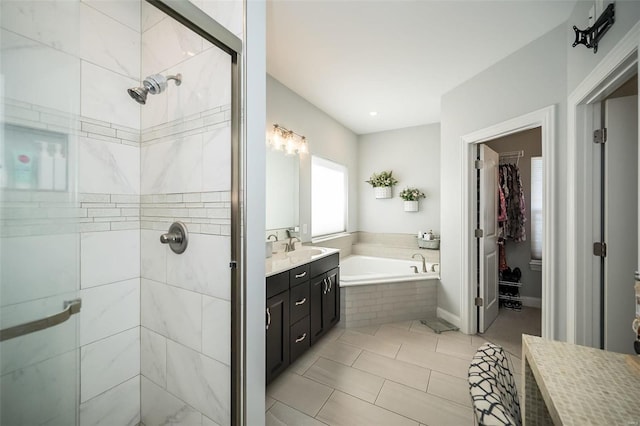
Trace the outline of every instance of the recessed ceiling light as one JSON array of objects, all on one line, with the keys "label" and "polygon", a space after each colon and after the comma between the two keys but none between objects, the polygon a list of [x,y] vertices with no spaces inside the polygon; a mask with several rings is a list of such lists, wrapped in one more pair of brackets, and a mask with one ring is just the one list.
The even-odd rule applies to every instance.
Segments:
[{"label": "recessed ceiling light", "polygon": [[368,114],[371,116],[376,116],[378,113],[376,111],[372,111]]}]

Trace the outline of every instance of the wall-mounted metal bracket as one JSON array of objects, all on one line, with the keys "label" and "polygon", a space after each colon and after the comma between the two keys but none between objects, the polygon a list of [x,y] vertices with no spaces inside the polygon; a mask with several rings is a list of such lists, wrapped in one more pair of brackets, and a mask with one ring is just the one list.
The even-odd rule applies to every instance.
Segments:
[{"label": "wall-mounted metal bracket", "polygon": [[571,47],[575,47],[580,44],[584,45],[588,48],[593,48],[594,54],[597,53],[599,41],[615,22],[615,10],[614,3],[610,3],[597,20],[594,25],[583,30],[578,29],[576,26],[572,26],[575,33],[575,40]]},{"label": "wall-mounted metal bracket", "polygon": [[160,242],[163,244],[169,244],[170,248],[174,253],[179,254],[183,253],[186,249],[188,244],[188,234],[187,229],[184,223],[180,222],[174,222],[170,227],[168,233],[164,234],[160,236]]}]

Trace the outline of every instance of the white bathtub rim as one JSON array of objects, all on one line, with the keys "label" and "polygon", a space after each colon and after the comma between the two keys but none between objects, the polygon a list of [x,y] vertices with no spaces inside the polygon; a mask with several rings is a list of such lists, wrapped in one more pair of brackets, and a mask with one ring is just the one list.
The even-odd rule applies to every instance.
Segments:
[{"label": "white bathtub rim", "polygon": [[[370,285],[403,283],[402,282],[420,281],[439,280],[440,278],[438,272],[429,272],[427,273],[421,273],[410,276],[409,275],[389,277],[369,279],[364,279],[365,275],[351,275],[349,279],[346,280],[340,277],[340,286],[341,288]],[[356,279],[352,279],[351,277],[356,277]]]},{"label": "white bathtub rim", "polygon": [[[344,287],[379,284],[384,284],[439,279],[439,263],[426,263],[430,269],[434,264],[437,268],[435,272],[421,272],[417,273],[409,271],[405,273],[399,272],[394,270],[388,273],[374,273],[356,274],[348,275],[344,274],[344,268],[341,267],[340,280],[340,285]],[[360,255],[359,255],[353,255],[344,259],[341,264],[353,257],[367,261],[374,261],[395,262],[406,265],[421,267],[421,262],[411,259],[401,259]]]}]

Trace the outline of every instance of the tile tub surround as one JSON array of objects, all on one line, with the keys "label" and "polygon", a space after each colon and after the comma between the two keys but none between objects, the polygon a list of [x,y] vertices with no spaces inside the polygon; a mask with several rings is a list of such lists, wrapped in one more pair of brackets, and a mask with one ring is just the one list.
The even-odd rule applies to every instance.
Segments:
[{"label": "tile tub surround", "polygon": [[[325,339],[306,353],[282,375],[267,387],[266,426],[285,425],[427,425],[434,424],[473,425],[473,416],[466,377],[468,366],[475,351],[485,341],[481,338],[456,332],[445,332],[439,335],[417,321],[404,321],[384,325],[333,330],[327,334]],[[519,367],[521,362],[514,357],[514,366]]]},{"label": "tile tub surround", "polygon": [[358,255],[402,259],[410,259],[414,253],[419,253],[423,255],[429,263],[440,263],[440,250],[422,249],[418,247],[417,235],[409,234],[393,234],[360,232],[355,233],[356,237],[351,250],[353,255]]},{"label": "tile tub surround", "polygon": [[415,320],[436,317],[437,289],[437,279],[399,282],[387,284],[376,284],[344,287],[340,286],[341,298],[341,321],[338,326],[349,328],[369,326],[408,320]]}]

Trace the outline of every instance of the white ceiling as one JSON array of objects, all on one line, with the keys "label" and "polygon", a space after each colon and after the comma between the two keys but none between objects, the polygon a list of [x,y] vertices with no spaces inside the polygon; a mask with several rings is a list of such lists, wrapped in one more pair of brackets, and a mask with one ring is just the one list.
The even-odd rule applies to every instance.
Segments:
[{"label": "white ceiling", "polygon": [[[363,134],[436,122],[440,121],[440,98],[444,94],[567,20],[577,0],[518,0],[496,1],[467,0],[431,1],[375,0],[363,1],[341,0],[269,0],[267,4],[267,70],[269,74],[357,134]],[[371,110],[379,114],[374,117],[370,116]]]}]

